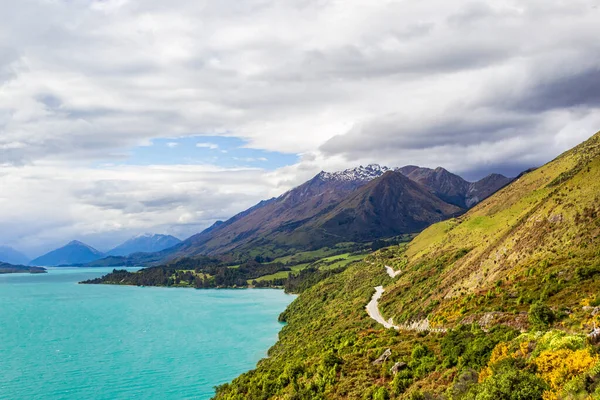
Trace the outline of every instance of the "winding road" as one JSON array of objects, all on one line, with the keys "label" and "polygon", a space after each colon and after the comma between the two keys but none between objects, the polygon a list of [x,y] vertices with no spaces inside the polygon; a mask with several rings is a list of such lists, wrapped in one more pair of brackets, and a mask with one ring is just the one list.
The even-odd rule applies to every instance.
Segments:
[{"label": "winding road", "polygon": [[380,286],[375,287],[376,292],[372,297],[371,301],[367,304],[366,309],[369,316],[374,320],[385,327],[387,329],[400,329],[395,326],[390,322],[386,321],[383,317],[379,309],[378,303],[380,299],[384,292],[384,287]]},{"label": "winding road", "polygon": [[[446,332],[446,328],[430,328],[428,319],[426,319],[407,324],[398,325],[394,325],[392,319],[386,321],[379,309],[379,301],[385,291],[382,285],[374,288],[375,292],[370,301],[366,306],[366,310],[369,316],[378,323],[385,327],[387,329],[404,330],[415,331]],[[401,274],[401,271],[394,271],[390,266],[385,266],[386,272],[391,278],[395,278]]]},{"label": "winding road", "polygon": [[400,275],[402,270],[394,271],[392,267],[389,266],[385,266],[386,271],[388,275],[392,278],[394,278]]}]

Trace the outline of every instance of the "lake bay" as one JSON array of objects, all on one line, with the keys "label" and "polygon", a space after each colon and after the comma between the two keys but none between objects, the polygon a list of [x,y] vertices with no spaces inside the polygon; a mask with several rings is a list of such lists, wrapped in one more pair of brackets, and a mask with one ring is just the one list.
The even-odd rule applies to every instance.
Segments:
[{"label": "lake bay", "polygon": [[214,393],[214,386],[224,383],[253,368],[275,342],[282,326],[276,319],[294,298],[278,290],[204,290],[92,285],[77,285],[78,281],[98,277],[108,272],[113,268],[75,269],[50,269],[48,274],[31,275],[25,274],[0,275],[0,399],[209,399]]}]

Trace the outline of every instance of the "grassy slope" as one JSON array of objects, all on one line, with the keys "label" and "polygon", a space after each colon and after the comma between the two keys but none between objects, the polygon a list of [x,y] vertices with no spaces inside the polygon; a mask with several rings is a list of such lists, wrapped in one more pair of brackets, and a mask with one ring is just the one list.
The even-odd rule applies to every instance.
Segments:
[{"label": "grassy slope", "polygon": [[[432,226],[409,244],[382,250],[367,258],[368,262],[356,264],[301,294],[283,315],[288,324],[282,330],[279,341],[257,368],[219,389],[216,399],[353,399],[424,398],[421,393],[444,398],[541,398],[541,390],[546,391],[543,398],[600,398],[600,367],[597,348],[586,344],[585,337],[593,320],[600,322],[598,313],[595,317],[581,306],[599,302],[600,277],[598,237],[600,233],[600,135],[545,166],[524,176],[462,217]],[[434,324],[458,328],[447,334],[386,331],[369,319],[364,309],[376,285],[386,286],[381,308],[385,316],[404,321],[429,317]],[[528,328],[526,312],[532,303],[541,301],[552,306],[558,318],[553,330],[545,335],[529,333],[518,336],[518,331],[502,327],[501,323],[521,330]],[[487,320],[490,329],[487,334],[476,327],[463,329],[458,324],[476,321],[488,311],[498,311]],[[407,370],[393,379],[388,370],[395,361],[409,362]],[[370,363],[387,348],[392,349],[392,358],[381,367]],[[394,281],[385,274],[382,265],[393,265],[404,273]],[[500,390],[511,376],[519,382]],[[521,397],[520,389],[530,391]],[[588,371],[596,363],[596,370]]]},{"label": "grassy slope", "polygon": [[316,267],[322,270],[334,269],[337,268],[344,267],[350,264],[362,260],[367,254],[356,254],[346,253],[338,255],[326,257],[314,262],[298,264],[290,267],[292,271],[281,271],[270,275],[266,275],[256,279],[256,281],[270,281],[275,279],[286,278],[293,273],[297,273],[300,271],[309,267]]},{"label": "grassy slope", "polygon": [[[596,135],[592,139],[537,170],[525,175],[460,218],[437,224],[421,234],[406,248],[388,252],[386,262],[403,266],[405,273],[384,295],[383,304],[384,315],[399,321],[429,317],[435,323],[449,325],[462,321],[467,314],[495,311],[513,313],[526,311],[531,303],[540,299],[554,307],[577,313],[581,302],[596,296],[598,288],[597,280],[582,280],[577,277],[576,268],[592,268],[600,263],[600,253],[597,242],[600,231],[600,136]],[[563,326],[575,330],[589,327],[575,324],[588,321],[577,318],[564,322]]]}]

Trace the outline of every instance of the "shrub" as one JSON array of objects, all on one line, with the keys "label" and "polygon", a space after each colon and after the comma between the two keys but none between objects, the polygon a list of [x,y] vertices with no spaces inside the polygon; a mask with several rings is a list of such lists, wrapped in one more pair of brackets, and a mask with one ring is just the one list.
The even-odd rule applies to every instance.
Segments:
[{"label": "shrub", "polygon": [[543,380],[529,372],[515,368],[515,366],[507,362],[502,365],[496,373],[482,383],[474,387],[467,398],[474,400],[541,400],[543,397],[543,393],[547,390],[547,386]]},{"label": "shrub", "polygon": [[555,351],[547,350],[541,353],[535,360],[535,365],[537,366],[538,372],[544,379],[545,381],[549,382],[553,390],[559,390],[567,382],[573,378],[587,371],[598,362],[598,358],[591,355],[587,349],[578,350],[576,351],[565,349]]},{"label": "shrub", "polygon": [[553,323],[555,319],[555,315],[553,311],[545,304],[541,302],[538,302],[531,305],[528,318],[530,323],[534,328],[539,329],[544,329],[549,327]]},{"label": "shrub", "polygon": [[393,383],[394,393],[397,395],[403,394],[410,386],[413,383],[411,371],[407,370],[399,371],[394,378]]},{"label": "shrub", "polygon": [[576,268],[575,273],[576,278],[581,281],[589,279],[595,276],[596,275],[600,274],[600,265],[596,265],[594,266],[584,266]]},{"label": "shrub", "polygon": [[384,387],[378,387],[380,388],[376,389],[373,395],[373,399],[376,400],[389,400],[389,394],[386,388]]}]

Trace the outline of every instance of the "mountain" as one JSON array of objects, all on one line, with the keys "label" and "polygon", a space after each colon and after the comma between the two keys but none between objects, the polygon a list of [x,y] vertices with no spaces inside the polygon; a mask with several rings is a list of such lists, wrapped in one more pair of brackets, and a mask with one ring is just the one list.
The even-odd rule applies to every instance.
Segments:
[{"label": "mountain", "polygon": [[301,229],[308,236],[314,237],[316,232],[321,232],[321,237],[332,237],[340,241],[366,241],[378,238],[395,236],[402,234],[419,232],[431,224],[461,213],[463,211],[459,207],[449,204],[434,195],[425,187],[409,179],[398,172],[389,171],[380,177],[372,180],[352,193],[336,206],[304,225]]},{"label": "mountain", "polygon": [[28,264],[29,258],[23,254],[12,248],[7,246],[0,246],[0,262],[4,262],[9,264],[24,265]]},{"label": "mountain", "polygon": [[147,253],[158,252],[169,248],[181,243],[181,240],[173,236],[169,235],[156,234],[146,233],[146,234],[135,236],[106,253],[109,256],[128,256],[131,254],[141,252]]},{"label": "mountain", "polygon": [[[257,368],[218,388],[215,399],[253,398],[402,399],[600,399],[600,359],[597,354],[600,341],[600,169],[600,138],[599,134],[545,165],[521,175],[513,182],[460,216],[430,226],[409,243],[386,248],[369,255],[364,263],[352,265],[340,273],[324,275],[324,279],[304,289],[280,318],[286,325],[277,342]],[[374,309],[381,318],[371,318]],[[394,331],[383,324],[396,326]]]},{"label": "mountain", "polygon": [[499,174],[492,174],[476,182],[469,182],[457,175],[451,173],[445,169],[440,167],[433,169],[425,168],[414,166],[405,166],[397,170],[412,180],[421,184],[427,187],[440,198],[447,202],[463,208],[470,208],[505,186],[513,180]]},{"label": "mountain", "polygon": [[431,224],[459,213],[473,203],[487,196],[510,180],[499,175],[494,175],[473,184],[441,168],[434,170],[410,166],[394,171],[387,167],[372,164],[332,173],[322,171],[310,180],[276,198],[264,201],[224,222],[220,222],[165,252],[165,259],[199,255],[238,254],[258,252],[273,256],[300,249],[314,249],[346,241],[367,241],[390,236],[418,232]]},{"label": "mountain", "polygon": [[79,241],[75,240],[60,248],[52,251],[31,261],[29,265],[40,266],[54,266],[82,264],[101,259],[104,255],[103,253]]},{"label": "mountain", "polygon": [[318,215],[331,209],[340,203],[346,196],[375,178],[381,176],[390,169],[376,165],[368,165],[335,173],[321,172],[310,180],[276,198],[264,201],[224,222],[214,225],[208,229],[188,239],[173,249],[176,256],[191,256],[203,254],[217,254],[232,251],[243,251],[258,246],[281,246],[290,247],[307,245],[303,239],[296,241],[292,240],[278,241],[278,236],[283,236]]}]

